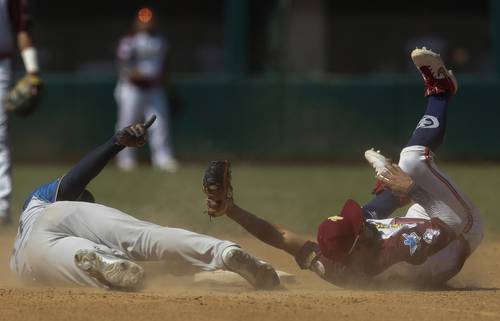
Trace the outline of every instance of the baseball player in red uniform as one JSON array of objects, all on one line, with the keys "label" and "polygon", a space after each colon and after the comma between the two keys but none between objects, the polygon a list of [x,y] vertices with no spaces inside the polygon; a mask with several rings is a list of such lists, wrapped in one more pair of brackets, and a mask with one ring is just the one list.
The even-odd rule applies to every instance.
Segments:
[{"label": "baseball player in red uniform", "polygon": [[[316,241],[309,241],[285,229],[272,224],[234,204],[231,185],[226,184],[228,193],[222,197],[216,197],[217,182],[206,188],[208,213],[214,216],[225,214],[238,223],[259,239],[294,256],[301,269],[310,269],[326,280],[340,286],[365,284],[359,281],[395,279],[420,285],[441,285],[459,272],[465,261],[479,245],[483,236],[483,227],[479,210],[456,185],[434,163],[434,153],[443,140],[446,124],[446,115],[449,101],[458,89],[456,78],[445,66],[439,55],[423,47],[412,52],[411,58],[423,77],[425,86],[425,96],[429,98],[426,111],[406,146],[401,152],[399,165],[392,164],[380,153],[369,149],[364,155],[376,171],[379,181],[376,198],[361,207],[354,200],[348,200],[338,216],[329,217],[319,225]],[[412,202],[405,217],[386,218],[396,209]]]},{"label": "baseball player in red uniform", "polygon": [[27,7],[26,0],[0,0],[0,224],[5,224],[10,222],[10,198],[12,187],[10,172],[11,168],[11,164],[8,133],[8,116],[5,110],[4,100],[11,85],[12,69],[11,71],[12,57],[16,50],[15,42],[16,43],[22,57],[27,74],[37,74],[39,71],[36,48],[33,45],[32,38],[30,34],[30,20],[27,11]]},{"label": "baseball player in red uniform", "polygon": [[[151,159],[153,166],[158,169],[174,173],[178,167],[178,163],[174,157],[170,136],[170,126],[169,107],[163,86],[165,57],[167,53],[167,42],[156,30],[156,18],[153,11],[149,8],[141,8],[138,13],[134,25],[134,31],[121,39],[117,52],[117,56],[120,70],[118,83],[115,92],[118,109],[117,129],[124,127],[149,117],[153,114],[157,115],[157,122],[154,129],[149,132],[150,138]],[[134,149],[126,149],[117,156],[117,166],[126,172],[132,170],[137,166],[136,153]]]}]

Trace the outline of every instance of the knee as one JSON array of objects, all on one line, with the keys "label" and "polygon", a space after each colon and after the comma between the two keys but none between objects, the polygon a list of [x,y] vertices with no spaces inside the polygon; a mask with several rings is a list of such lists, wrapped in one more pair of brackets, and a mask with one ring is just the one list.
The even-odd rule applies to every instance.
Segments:
[{"label": "knee", "polygon": [[418,176],[423,173],[427,166],[425,159],[414,153],[401,153],[401,157],[399,160],[399,167],[407,174],[414,178]]}]

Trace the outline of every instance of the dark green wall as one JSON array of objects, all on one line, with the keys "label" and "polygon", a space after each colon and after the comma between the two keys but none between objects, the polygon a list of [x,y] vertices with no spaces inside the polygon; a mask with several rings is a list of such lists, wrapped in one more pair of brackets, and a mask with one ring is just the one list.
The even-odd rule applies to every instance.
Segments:
[{"label": "dark green wall", "polygon": [[[421,81],[412,77],[368,77],[331,80],[263,78],[253,79],[232,79],[222,76],[208,79],[175,77],[174,87],[183,107],[181,114],[174,121],[174,141],[179,158],[204,160],[216,157],[225,157],[258,160],[360,160],[365,149],[372,146],[382,149],[394,156],[411,133],[426,106]],[[46,77],[45,96],[40,110],[27,119],[12,117],[11,132],[15,159],[25,161],[74,159],[113,134],[116,108],[113,97],[114,79],[51,75]],[[458,95],[453,99],[449,112],[449,125],[445,145],[440,153],[445,159],[500,159],[500,128],[498,124],[500,113],[500,86],[496,80],[462,78]]]}]

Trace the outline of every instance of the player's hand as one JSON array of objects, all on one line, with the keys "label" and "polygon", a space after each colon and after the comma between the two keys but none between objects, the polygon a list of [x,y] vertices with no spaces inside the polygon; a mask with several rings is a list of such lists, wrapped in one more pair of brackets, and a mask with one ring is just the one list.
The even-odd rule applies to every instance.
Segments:
[{"label": "player's hand", "polygon": [[408,196],[409,192],[411,191],[415,184],[412,178],[407,174],[396,164],[391,165],[387,166],[387,170],[377,175],[377,178],[383,182],[396,196],[403,197]]},{"label": "player's hand", "polygon": [[146,141],[146,136],[148,128],[153,124],[156,119],[156,115],[152,115],[145,123],[138,123],[124,128],[120,130],[115,134],[116,144],[120,146],[131,147],[140,147],[144,145]]}]

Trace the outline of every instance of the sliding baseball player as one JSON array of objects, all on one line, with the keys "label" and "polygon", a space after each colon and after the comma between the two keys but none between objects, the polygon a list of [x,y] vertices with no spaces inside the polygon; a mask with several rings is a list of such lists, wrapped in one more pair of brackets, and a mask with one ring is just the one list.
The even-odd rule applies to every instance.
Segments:
[{"label": "sliding baseball player", "polygon": [[273,288],[279,284],[279,279],[272,266],[250,255],[235,243],[181,229],[161,226],[137,219],[116,209],[95,203],[94,197],[86,188],[89,182],[97,176],[110,160],[126,147],[134,148],[144,145],[148,129],[157,117],[153,116],[145,123],[138,123],[118,131],[111,139],[88,154],[65,175],[35,189],[29,196],[24,205],[10,263],[11,268],[19,277],[42,284],[55,285],[76,285],[131,290],[140,288],[144,277],[144,269],[136,262],[145,261],[163,261],[180,260],[198,269],[208,271],[221,269],[236,272],[257,288]]}]

